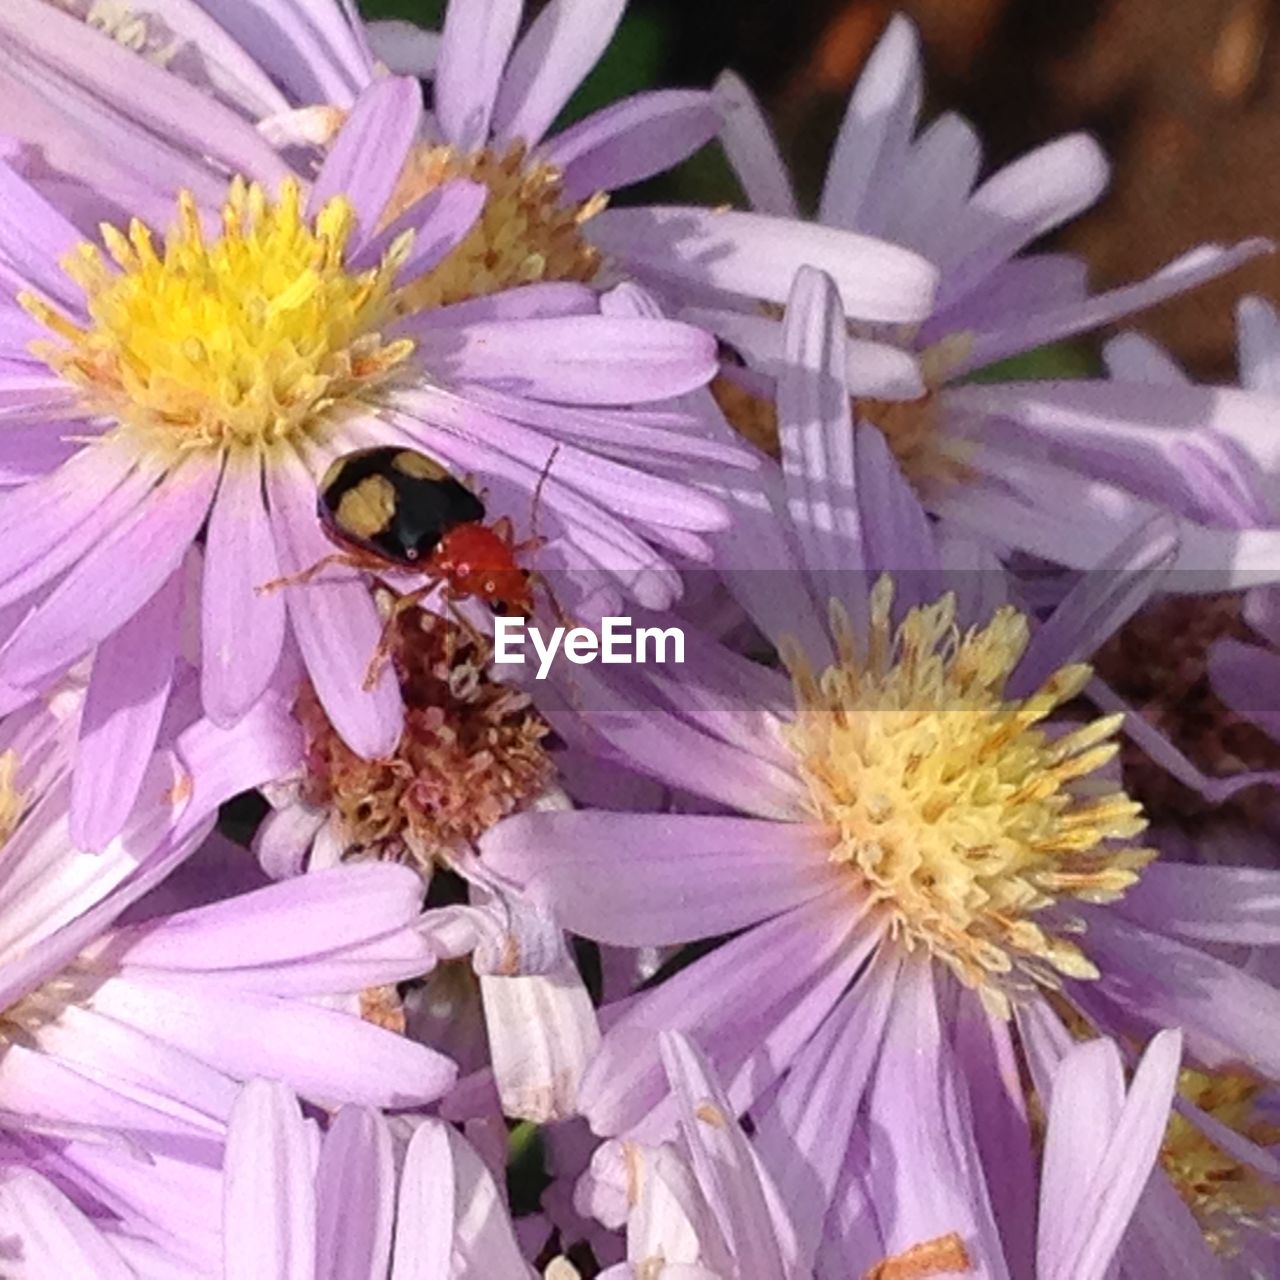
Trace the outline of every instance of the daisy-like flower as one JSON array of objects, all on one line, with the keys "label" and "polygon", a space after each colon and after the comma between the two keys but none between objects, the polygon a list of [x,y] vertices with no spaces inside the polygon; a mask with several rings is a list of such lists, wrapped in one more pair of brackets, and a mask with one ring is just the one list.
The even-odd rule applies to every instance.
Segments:
[{"label": "daisy-like flower", "polygon": [[[64,175],[88,175],[95,190],[128,190],[138,180],[131,166],[104,181],[103,161],[80,157],[86,139],[137,137],[161,153],[189,132],[188,114],[204,94],[221,113],[219,137],[200,149],[236,172],[232,155],[256,154],[268,138],[305,174],[370,78],[372,43],[396,70],[433,76],[433,101],[390,198],[393,212],[451,178],[469,177],[490,192],[484,214],[422,290],[423,299],[450,301],[476,296],[478,280],[495,290],[533,281],[590,281],[626,262],[628,252],[603,251],[586,233],[604,209],[608,193],[669,167],[716,135],[723,107],[707,92],[674,89],[641,93],[613,104],[556,133],[553,122],[608,43],[625,10],[625,0],[551,0],[519,36],[524,0],[450,0],[439,40],[427,40],[402,25],[367,40],[347,7],[332,0],[288,0],[268,27],[257,8],[240,0],[219,7],[214,24],[204,6],[125,12],[72,0],[68,6],[101,31],[100,35],[49,9],[48,0],[22,0],[0,23],[16,51],[7,68],[0,61],[0,82],[20,106],[10,127],[13,134],[39,147],[43,165],[31,180],[57,186]],[[868,236],[845,236],[837,261],[828,253],[815,259],[812,244],[775,246],[753,261],[761,296],[783,302],[796,266],[812,259],[840,272],[851,314],[866,322],[911,323],[925,319],[933,298],[937,272],[916,253]],[[911,356],[870,341],[864,347],[885,373],[874,385],[920,386]],[[84,94],[96,103],[94,117],[74,109]],[[129,64],[148,92],[138,93]],[[69,114],[78,132],[68,141]]]},{"label": "daisy-like flower", "polygon": [[[1276,988],[1215,955],[1215,941],[1277,944],[1275,874],[1165,864],[1139,842],[1144,816],[1108,772],[1121,716],[1060,715],[1090,681],[1085,657],[1145,600],[1173,556],[1172,540],[1158,526],[1133,541],[1106,571],[1086,577],[1038,628],[999,595],[1004,579],[991,568],[956,573],[876,428],[848,423],[842,314],[831,282],[803,272],[787,322],[795,362],[779,388],[783,470],[798,590],[757,593],[754,618],[783,655],[789,677],[687,634],[681,682],[637,666],[590,687],[595,713],[609,726],[608,753],[704,802],[704,813],[524,813],[497,825],[481,843],[485,864],[515,879],[569,929],[610,945],[661,946],[728,938],[606,1017],[602,1049],[579,1091],[584,1112],[599,1134],[662,1137],[674,1123],[655,1033],[665,1029],[698,1035],[738,1112],[757,1108],[793,1145],[801,1213],[822,1218],[857,1155],[860,1124],[933,1149],[938,1164],[956,1170],[949,1192],[931,1198],[918,1238],[986,1232],[994,1221],[1025,1220],[1032,1141],[1015,1055],[1036,1053],[1063,1008],[1074,1007],[1098,1031],[1125,1039],[1181,1025],[1192,1060],[1210,1071],[1241,1064],[1268,1081],[1280,1075],[1271,1026],[1280,1001]],[[882,1194],[899,1195],[906,1154],[877,1165]],[[973,1144],[955,1138],[951,1118],[966,1104],[980,1115]],[[973,1191],[985,1164],[991,1201]]]},{"label": "daisy-like flower", "polygon": [[294,767],[300,746],[292,718],[266,700],[230,731],[200,721],[163,744],[148,767],[138,804],[120,836],[96,855],[74,849],[68,834],[70,703],[84,694],[63,690],[50,709],[25,710],[4,722],[4,908],[0,915],[0,1141],[4,1161],[44,1172],[122,1234],[197,1266],[197,1275],[216,1265],[216,1223],[201,1214],[216,1145],[240,1083],[256,1075],[271,1074],[321,1105],[419,1106],[448,1090],[456,1072],[448,1059],[362,1019],[362,993],[429,971],[440,954],[420,918],[420,882],[404,868],[373,866],[342,868],[276,885],[267,884],[244,849],[228,860],[216,840],[194,859],[191,876],[172,877],[206,835],[222,801]]},{"label": "daisy-like flower", "polygon": [[[403,729],[402,704],[389,671],[367,692],[361,686],[382,625],[365,584],[348,573],[282,591],[259,591],[271,579],[306,569],[330,550],[314,516],[316,483],[334,457],[365,444],[403,444],[423,449],[458,472],[483,475],[491,517],[503,512],[527,529],[539,480],[545,476],[539,509],[548,557],[606,574],[613,587],[650,604],[673,600],[680,580],[661,548],[706,556],[702,535],[727,521],[721,505],[674,474],[682,460],[743,461],[733,450],[701,439],[688,417],[638,421],[631,409],[704,383],[715,365],[711,338],[674,321],[598,313],[595,294],[578,284],[540,284],[490,294],[490,282],[477,276],[473,298],[446,307],[420,294],[487,206],[483,187],[460,178],[388,217],[392,197],[422,126],[417,83],[384,78],[361,96],[306,196],[288,175],[277,188],[233,178],[219,214],[183,191],[163,240],[137,220],[91,244],[11,168],[0,167],[0,249],[8,281],[0,301],[0,380],[8,421],[0,601],[11,606],[0,674],[13,706],[96,647],[93,678],[104,716],[139,702],[162,707],[184,591],[182,561],[203,528],[203,575],[198,584],[203,705],[218,723],[233,723],[265,690],[292,635],[320,701],[346,741],[365,757],[389,753]],[[98,805],[76,808],[76,839],[93,848],[111,836],[127,808],[128,790],[95,787]],[[155,718],[138,717],[138,732],[117,747],[145,757]],[[118,765],[85,742],[81,767],[95,776]]]},{"label": "daisy-like flower", "polygon": [[209,1171],[202,1208],[216,1229],[209,1262],[195,1270],[156,1270],[156,1259],[110,1226],[97,1225],[55,1187],[29,1171],[0,1171],[0,1218],[23,1280],[59,1275],[108,1280],[133,1280],[141,1276],[218,1275],[227,1280],[416,1280],[420,1277],[533,1277],[535,1273],[521,1255],[504,1199],[479,1154],[450,1126],[433,1119],[420,1119],[404,1139],[377,1109],[343,1106],[323,1128],[302,1114],[297,1097],[281,1083],[257,1079],[233,1097],[220,1168]]},{"label": "daisy-like flower", "polygon": [[[1229,393],[1166,412],[1099,382],[999,380],[989,367],[1049,343],[1095,330],[1222,274],[1268,248],[1265,242],[1199,247],[1143,282],[1092,295],[1084,263],[1072,256],[1026,249],[1092,205],[1105,190],[1109,168],[1095,141],[1082,133],[1054,140],[978,182],[982,144],[968,121],[948,112],[917,134],[923,88],[917,36],[909,20],[898,15],[888,26],[853,93],[830,163],[816,219],[805,220],[763,114],[744,84],[727,74],[717,88],[727,116],[723,141],[755,213],[681,209],[610,210],[591,225],[592,240],[670,298],[678,313],[711,329],[741,354],[747,367],[727,366],[716,388],[721,407],[742,434],[776,456],[779,432],[770,389],[785,360],[779,308],[798,264],[819,266],[838,281],[851,334],[848,377],[855,418],[877,425],[927,510],[960,523],[1002,555],[1021,550],[1073,568],[1089,569],[1160,509],[1183,519],[1179,567],[1202,571],[1177,577],[1178,589],[1219,590],[1236,584],[1251,569],[1274,572],[1280,549],[1274,528],[1241,512],[1232,492],[1236,453],[1203,429],[1235,412]],[[939,266],[941,277],[935,308],[922,323],[867,330],[857,304],[863,239],[869,235],[912,249]],[[869,337],[901,348],[869,347]]]},{"label": "daisy-like flower", "polygon": [[95,97],[101,119],[74,121],[102,138],[123,132],[151,137],[164,147],[191,127],[182,112],[203,95],[229,138],[247,139],[252,132],[282,148],[326,145],[357,99],[388,68],[403,75],[432,75],[434,101],[403,182],[402,197],[450,176],[467,176],[488,184],[494,198],[485,230],[506,226],[512,250],[523,250],[524,280],[590,277],[600,257],[580,240],[576,228],[604,204],[600,195],[645,179],[683,160],[714,137],[721,123],[718,105],[708,92],[681,89],[645,92],[620,100],[557,133],[554,122],[608,45],[625,13],[626,0],[551,0],[522,31],[524,0],[450,0],[439,35],[401,23],[364,23],[343,0],[284,0],[268,18],[248,0],[156,7],[104,0],[18,0],[0,19],[11,55],[0,64],[0,77],[15,106],[7,132],[44,148],[50,165],[109,190],[129,183],[131,166],[125,157],[78,155],[71,120],[58,121],[78,93]]},{"label": "daisy-like flower", "polygon": [[[1209,860],[1269,862],[1277,809],[1274,787],[1253,784],[1280,778],[1270,651],[1279,637],[1276,587],[1263,584],[1244,591],[1202,594],[1205,587],[1221,583],[1221,575],[1188,572],[1172,574],[1165,584],[1178,594],[1151,602],[1097,654],[1096,669],[1109,688],[1108,705],[1138,713],[1129,719],[1132,735],[1122,754],[1126,787],[1152,812],[1177,825],[1179,840],[1198,845]],[[1259,299],[1248,298],[1239,307],[1240,389],[1196,385],[1158,345],[1133,332],[1107,342],[1103,352],[1111,380],[1080,388],[1099,408],[1141,405],[1150,422],[1169,432],[1180,422],[1209,424],[1204,437],[1236,460],[1220,476],[1215,499],[1238,531],[1278,526],[1273,493],[1276,458],[1270,441],[1280,408],[1274,369],[1280,350],[1274,311]]]},{"label": "daisy-like flower", "polygon": [[[678,1142],[654,1148],[629,1144],[625,1150],[602,1148],[597,1175],[607,1185],[608,1170],[624,1171],[616,1197],[625,1205],[629,1260],[601,1274],[622,1280],[694,1273],[719,1280],[847,1280],[919,1280],[942,1275],[1009,1276],[1017,1280],[1102,1280],[1109,1270],[1152,1171],[1170,1109],[1180,1050],[1178,1033],[1163,1032],[1152,1041],[1127,1088],[1120,1051],[1108,1040],[1072,1048],[1056,1066],[1045,1098],[1046,1126],[1038,1209],[1026,1227],[1037,1237],[1033,1266],[1014,1265],[997,1233],[967,1240],[954,1231],[928,1240],[917,1238],[919,1203],[932,1197],[938,1170],[914,1162],[900,1172],[902,1197],[876,1196],[865,1172],[850,1177],[840,1211],[821,1225],[822,1241],[801,1250],[784,1194],[770,1173],[768,1158],[776,1149],[768,1131],[749,1141],[734,1119],[732,1107],[701,1052],[687,1037],[668,1033],[660,1037],[663,1062],[678,1108]],[[868,1163],[889,1145],[882,1130],[863,1134]],[[810,1270],[801,1257],[816,1259]],[[1121,1267],[1121,1275],[1143,1274]],[[604,1184],[594,1194],[607,1198]]]}]

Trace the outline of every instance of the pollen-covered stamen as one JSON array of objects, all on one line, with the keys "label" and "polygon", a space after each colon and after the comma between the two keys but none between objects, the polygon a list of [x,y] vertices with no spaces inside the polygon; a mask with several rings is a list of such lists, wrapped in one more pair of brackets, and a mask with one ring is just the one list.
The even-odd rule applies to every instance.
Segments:
[{"label": "pollen-covered stamen", "polygon": [[832,604],[832,631],[838,660],[819,675],[793,646],[783,648],[798,700],[796,718],[784,731],[806,782],[814,815],[831,831],[831,861],[848,867],[888,914],[893,933],[906,947],[925,946],[999,1013],[1008,1014],[1010,997],[1036,984],[1053,988],[1061,976],[1095,979],[1099,972],[1068,933],[1079,931],[1079,923],[1049,910],[1070,899],[1093,903],[1118,899],[1155,852],[1124,844],[1146,827],[1139,805],[1095,774],[1115,756],[1119,715],[1056,734],[1042,724],[1055,709],[1078,694],[1090,675],[1088,666],[1066,666],[1025,699],[1006,700],[1003,689],[1028,644],[1028,622],[1011,607],[999,609],[985,628],[959,632],[953,596],[910,610],[895,631],[891,623],[893,583],[883,576],[873,591],[867,652],[862,652],[845,611]]},{"label": "pollen-covered stamen", "polygon": [[[1159,1159],[1175,1188],[1191,1210],[1212,1248],[1228,1257],[1239,1250],[1241,1230],[1258,1230],[1273,1236],[1280,1231],[1280,1187],[1218,1146],[1190,1121],[1176,1112],[1171,1115]],[[1273,1148],[1280,1140],[1280,1125],[1261,1118],[1256,1103],[1264,1086],[1244,1071],[1206,1072],[1185,1068],[1179,1076],[1179,1093],[1189,1102],[1240,1136],[1264,1148]]]},{"label": "pollen-covered stamen", "polygon": [[549,730],[522,691],[496,682],[488,672],[490,653],[454,624],[422,610],[410,610],[397,618],[393,657],[406,707],[405,729],[394,754],[379,760],[365,760],[351,752],[334,729],[310,685],[303,690],[297,709],[307,740],[307,800],[332,810],[345,845],[365,853],[413,862],[423,868],[468,846],[497,821],[534,800],[551,782],[555,771],[544,746]]},{"label": "pollen-covered stamen", "polygon": [[363,1020],[395,1034],[404,1034],[406,1027],[406,1014],[398,989],[393,983],[364,990],[360,993],[359,1000],[360,1015]]},{"label": "pollen-covered stamen", "polygon": [[62,340],[35,344],[36,351],[55,371],[81,389],[91,411],[109,415],[151,448],[171,451],[267,444],[319,427],[341,408],[372,390],[413,351],[409,340],[384,342],[380,330],[394,318],[392,281],[411,244],[407,236],[395,242],[378,266],[356,273],[344,260],[356,217],[345,198],[332,199],[313,220],[305,216],[300,186],[288,179],[273,202],[260,187],[235,179],[222,212],[220,234],[207,238],[192,196],[180,193],[177,222],[158,247],[148,229],[136,219],[125,234],[105,224],[101,230],[110,261],[93,245],[83,244],[64,261],[64,270],[85,292],[86,325],[70,320],[39,299],[24,294],[23,305]]},{"label": "pollen-covered stamen", "polygon": [[[926,390],[917,399],[894,401],[855,397],[851,406],[854,417],[876,426],[883,434],[900,467],[917,492],[923,493],[967,478],[971,474],[968,463],[969,445],[941,430],[939,390],[971,346],[970,335],[953,335],[918,354],[916,358]],[[774,401],[755,395],[724,374],[711,383],[712,392],[727,420],[747,440],[774,458],[779,456],[778,418]]]},{"label": "pollen-covered stamen", "polygon": [[463,178],[482,184],[489,193],[482,213],[464,240],[431,272],[406,289],[399,305],[411,311],[458,302],[537,282],[589,282],[599,271],[601,254],[582,237],[582,225],[605,207],[605,196],[596,195],[580,203],[565,198],[560,172],[546,162],[528,157],[524,145],[516,142],[502,152],[488,148],[464,154],[445,146],[421,144],[411,151],[384,217],[388,223],[416,201],[451,180]]},{"label": "pollen-covered stamen", "polygon": [[931,1277],[971,1271],[973,1265],[959,1233],[952,1233],[923,1242],[877,1263],[864,1273],[863,1280],[926,1280]]}]

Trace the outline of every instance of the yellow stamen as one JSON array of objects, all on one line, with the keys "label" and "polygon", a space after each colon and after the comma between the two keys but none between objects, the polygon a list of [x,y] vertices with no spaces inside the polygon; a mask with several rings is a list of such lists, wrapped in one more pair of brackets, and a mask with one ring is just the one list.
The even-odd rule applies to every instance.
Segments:
[{"label": "yellow stamen", "polygon": [[797,698],[797,717],[784,731],[808,787],[813,814],[831,831],[831,861],[849,868],[889,916],[892,934],[909,948],[924,946],[980,995],[991,1010],[1007,1016],[1011,997],[1036,985],[1054,988],[1060,975],[1091,980],[1098,970],[1068,934],[1080,928],[1071,918],[1033,919],[1063,901],[1107,902],[1123,895],[1155,852],[1125,844],[1146,827],[1140,806],[1094,774],[1114,753],[1117,716],[1053,737],[1041,722],[1078,693],[1088,677],[1087,666],[1064,667],[1027,698],[1006,700],[1004,687],[1028,645],[1028,623],[1014,608],[1000,608],[985,628],[958,631],[953,596],[910,610],[896,629],[890,624],[894,585],[884,576],[872,592],[869,636],[863,654],[845,611],[833,603],[831,621],[837,661],[818,675],[794,646],[783,646]]},{"label": "yellow stamen", "polygon": [[411,246],[407,237],[394,242],[377,265],[355,272],[344,261],[356,217],[348,201],[335,197],[312,219],[306,218],[300,186],[288,179],[273,203],[259,187],[235,179],[221,213],[221,235],[207,239],[194,200],[186,191],[179,196],[177,221],[158,252],[148,229],[135,219],[126,232],[106,226],[101,233],[110,263],[94,245],[81,245],[62,263],[69,277],[83,288],[89,323],[81,328],[30,294],[20,299],[29,312],[63,341],[35,343],[36,352],[66,380],[80,388],[91,411],[109,415],[148,448],[171,454],[193,449],[267,445],[316,428],[375,389],[413,350],[409,340],[385,342],[379,330],[394,318],[393,276]]},{"label": "yellow stamen", "polygon": [[401,1035],[405,1033],[407,1022],[406,1013],[396,985],[390,984],[363,990],[359,996],[360,1014],[364,1021]]},{"label": "yellow stamen", "polygon": [[411,152],[383,219],[388,223],[416,201],[450,180],[466,178],[486,186],[489,194],[482,215],[464,240],[429,275],[406,289],[402,306],[412,311],[456,302],[535,282],[590,282],[599,270],[601,254],[582,237],[581,225],[605,207],[605,197],[597,195],[580,204],[565,200],[560,172],[545,162],[528,158],[523,144],[515,143],[504,151],[485,149],[463,155],[446,146],[421,145]]},{"label": "yellow stamen", "polygon": [[[1238,1251],[1240,1230],[1258,1230],[1274,1236],[1280,1229],[1280,1187],[1218,1147],[1191,1122],[1176,1112],[1171,1115],[1160,1157],[1161,1164],[1200,1225],[1211,1247],[1228,1256]],[[1185,1068],[1179,1076],[1179,1091],[1184,1098],[1240,1136],[1266,1149],[1280,1142],[1280,1126],[1260,1119],[1254,1105],[1263,1085],[1241,1070],[1211,1073]]]}]

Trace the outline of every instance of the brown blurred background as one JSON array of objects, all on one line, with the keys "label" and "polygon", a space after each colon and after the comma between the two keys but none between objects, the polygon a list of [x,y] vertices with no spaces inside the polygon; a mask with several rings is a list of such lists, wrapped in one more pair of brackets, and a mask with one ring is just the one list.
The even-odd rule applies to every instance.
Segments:
[{"label": "brown blurred background", "polygon": [[[1146,274],[1198,243],[1280,233],[1280,5],[1272,0],[904,0],[897,6],[875,0],[739,0],[731,6],[700,0],[671,0],[672,13],[699,7],[698,15],[683,20],[695,42],[678,41],[682,60],[703,62],[709,45],[745,74],[764,96],[787,151],[815,187],[850,86],[889,14],[899,6],[918,22],[926,49],[931,111],[955,107],[974,119],[987,143],[994,164],[1065,130],[1088,129],[1101,139],[1115,163],[1112,189],[1102,204],[1068,230],[1061,244],[1088,257],[1099,285]],[[1279,257],[1261,262],[1219,284],[1146,314],[1143,325],[1204,376],[1232,376],[1233,301],[1245,287],[1280,299]]]}]

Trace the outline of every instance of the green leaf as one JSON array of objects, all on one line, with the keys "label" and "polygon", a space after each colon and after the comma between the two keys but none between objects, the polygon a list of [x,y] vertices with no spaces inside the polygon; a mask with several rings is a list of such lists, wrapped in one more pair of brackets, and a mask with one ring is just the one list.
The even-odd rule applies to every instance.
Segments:
[{"label": "green leaf", "polygon": [[442,26],[446,0],[360,0],[359,8],[365,18],[371,20],[397,18],[415,23],[426,28],[438,31]]},{"label": "green leaf", "polygon": [[668,36],[660,19],[654,15],[636,12],[624,17],[612,41],[599,61],[571,98],[552,132],[557,131],[619,99],[657,86],[662,78]]},{"label": "green leaf", "polygon": [[1101,364],[1096,354],[1088,346],[1077,343],[1058,343],[1014,356],[985,367],[973,373],[966,381],[978,383],[987,383],[1032,380],[1057,380],[1096,377],[1101,373]]},{"label": "green leaf", "polygon": [[513,1215],[518,1217],[536,1211],[542,1193],[550,1181],[546,1166],[545,1153],[539,1126],[527,1121],[521,1121],[511,1128],[508,1138],[507,1185]]}]

